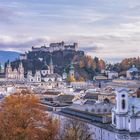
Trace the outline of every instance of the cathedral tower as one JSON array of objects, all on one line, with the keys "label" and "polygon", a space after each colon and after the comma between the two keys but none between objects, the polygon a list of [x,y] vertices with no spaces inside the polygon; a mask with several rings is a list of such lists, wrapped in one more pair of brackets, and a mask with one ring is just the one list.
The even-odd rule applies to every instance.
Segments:
[{"label": "cathedral tower", "polygon": [[54,74],[54,67],[52,59],[52,55],[50,58],[50,74]]},{"label": "cathedral tower", "polygon": [[6,77],[7,79],[11,78],[12,74],[12,70],[11,63],[9,61],[6,67]]},{"label": "cathedral tower", "polygon": [[24,63],[20,62],[18,70],[19,78],[17,79],[21,80],[24,80],[24,69],[23,64]]}]

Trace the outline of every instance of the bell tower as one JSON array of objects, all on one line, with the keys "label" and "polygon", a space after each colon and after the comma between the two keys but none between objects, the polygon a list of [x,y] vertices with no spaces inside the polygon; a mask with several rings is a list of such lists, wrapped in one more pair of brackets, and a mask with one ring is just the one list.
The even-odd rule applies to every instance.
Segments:
[{"label": "bell tower", "polygon": [[128,128],[128,108],[129,110],[128,103],[128,90],[126,89],[120,88],[122,89],[117,90],[116,93],[116,105],[114,109],[112,111],[112,125],[116,127],[116,129],[123,130],[127,130]]},{"label": "bell tower", "polygon": [[72,62],[70,66],[69,76],[71,77],[75,77],[75,75],[74,66]]},{"label": "bell tower", "polygon": [[126,114],[128,111],[128,91],[127,93],[126,89],[121,89],[121,90],[116,92],[116,104],[117,102],[116,107],[116,113],[119,114]]}]

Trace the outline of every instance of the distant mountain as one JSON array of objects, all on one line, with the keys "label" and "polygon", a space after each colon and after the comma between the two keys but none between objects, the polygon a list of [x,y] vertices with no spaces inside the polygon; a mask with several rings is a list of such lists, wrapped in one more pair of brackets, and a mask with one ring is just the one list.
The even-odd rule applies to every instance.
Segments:
[{"label": "distant mountain", "polygon": [[13,61],[17,58],[19,58],[19,53],[18,52],[10,51],[0,51],[0,63],[4,63],[9,60],[9,61]]}]

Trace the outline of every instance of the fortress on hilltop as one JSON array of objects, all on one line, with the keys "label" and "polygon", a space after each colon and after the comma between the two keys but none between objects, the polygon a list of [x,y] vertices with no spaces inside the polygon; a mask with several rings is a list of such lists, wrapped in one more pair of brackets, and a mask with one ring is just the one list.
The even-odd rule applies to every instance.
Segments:
[{"label": "fortress on hilltop", "polygon": [[50,43],[49,47],[44,46],[46,45],[39,47],[32,47],[32,51],[34,52],[38,51],[49,52],[59,51],[70,50],[76,51],[78,47],[78,43],[68,44],[66,44],[66,43],[62,41],[63,42],[55,43]]}]

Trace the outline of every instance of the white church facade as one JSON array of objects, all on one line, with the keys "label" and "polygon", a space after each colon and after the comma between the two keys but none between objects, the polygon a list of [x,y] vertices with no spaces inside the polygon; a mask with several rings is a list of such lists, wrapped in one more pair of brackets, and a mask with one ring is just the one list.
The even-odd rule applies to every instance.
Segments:
[{"label": "white church facade", "polygon": [[62,80],[62,78],[59,74],[55,73],[54,72],[54,66],[52,61],[52,57],[50,60],[50,64],[48,66],[45,60],[44,63],[44,64],[41,70],[36,71],[34,75],[33,75],[32,71],[28,71],[27,76],[27,81],[30,82],[37,82],[35,83],[42,82],[57,82],[55,81],[61,82]]},{"label": "white church facade", "polygon": [[6,79],[7,80],[11,80],[24,81],[25,80],[24,75],[24,68],[22,62],[19,63],[19,67],[17,68],[12,69],[12,67],[10,63],[10,61],[7,65],[5,73]]},{"label": "white church facade", "polygon": [[127,90],[126,92],[125,89],[121,89],[121,90],[116,92],[116,106],[112,111],[112,123],[113,127],[119,130],[125,130],[131,133],[138,133],[136,132],[140,133],[140,109],[139,109],[134,105],[129,105],[128,102],[129,102]]}]

